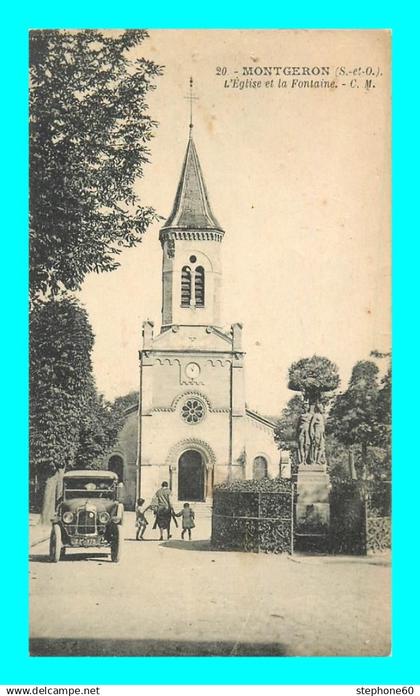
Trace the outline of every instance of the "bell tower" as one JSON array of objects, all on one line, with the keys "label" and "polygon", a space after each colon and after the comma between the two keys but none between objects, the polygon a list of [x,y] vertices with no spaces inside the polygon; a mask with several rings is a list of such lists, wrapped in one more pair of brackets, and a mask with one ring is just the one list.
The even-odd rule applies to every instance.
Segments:
[{"label": "bell tower", "polygon": [[159,236],[162,248],[162,327],[155,334],[152,320],[143,321],[141,348],[139,352],[139,403],[128,416],[127,426],[121,439],[124,444],[124,478],[128,483],[131,508],[139,496],[150,501],[163,480],[168,482],[175,501],[192,501],[196,505],[204,504],[203,514],[212,498],[214,486],[228,479],[251,478],[255,469],[267,475],[278,475],[278,451],[273,437],[274,423],[247,409],[245,398],[245,355],[242,344],[242,324],[235,322],[229,327],[221,327],[221,254],[224,232],[212,211],[192,133],[192,121],[190,117],[189,136],[172,212],[162,227]]},{"label": "bell tower", "polygon": [[172,212],[162,228],[159,237],[163,251],[162,274],[162,331],[174,325],[205,325],[220,326],[221,286],[221,244],[224,234],[211,209],[209,199],[195,145],[192,136],[192,122],[190,122],[188,143]]}]

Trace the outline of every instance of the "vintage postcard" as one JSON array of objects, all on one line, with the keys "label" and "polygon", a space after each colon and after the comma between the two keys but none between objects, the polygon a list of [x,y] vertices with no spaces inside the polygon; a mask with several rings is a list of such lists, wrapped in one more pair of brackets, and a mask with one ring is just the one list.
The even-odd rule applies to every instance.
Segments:
[{"label": "vintage postcard", "polygon": [[30,364],[30,653],[34,656],[388,656],[391,652],[391,555],[390,116],[390,32],[375,30],[99,30],[37,30],[30,32],[30,163],[31,167]]}]

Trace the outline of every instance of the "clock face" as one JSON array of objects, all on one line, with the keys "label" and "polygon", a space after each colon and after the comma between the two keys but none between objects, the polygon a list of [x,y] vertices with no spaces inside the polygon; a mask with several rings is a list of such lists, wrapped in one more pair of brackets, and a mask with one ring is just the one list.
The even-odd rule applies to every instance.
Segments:
[{"label": "clock face", "polygon": [[197,378],[199,376],[200,372],[200,368],[198,364],[193,362],[191,362],[187,364],[185,368],[185,372],[188,378],[193,379]]}]

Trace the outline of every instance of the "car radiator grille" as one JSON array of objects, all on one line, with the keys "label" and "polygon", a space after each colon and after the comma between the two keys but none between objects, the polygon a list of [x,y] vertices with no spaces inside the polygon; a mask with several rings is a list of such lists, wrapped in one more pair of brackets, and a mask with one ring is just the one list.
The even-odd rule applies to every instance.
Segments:
[{"label": "car radiator grille", "polygon": [[94,512],[84,509],[79,511],[77,519],[77,533],[82,534],[96,534],[96,516]]}]

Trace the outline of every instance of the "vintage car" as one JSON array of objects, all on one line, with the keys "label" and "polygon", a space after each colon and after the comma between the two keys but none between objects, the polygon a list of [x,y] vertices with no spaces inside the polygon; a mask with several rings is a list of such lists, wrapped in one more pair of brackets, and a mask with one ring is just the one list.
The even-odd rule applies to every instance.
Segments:
[{"label": "vintage car", "polygon": [[50,538],[50,562],[57,562],[62,559],[67,548],[88,548],[97,547],[110,549],[111,559],[114,563],[120,560],[122,534],[121,525],[124,509],[121,501],[122,495],[122,484],[118,484],[118,476],[114,472],[94,470],[75,470],[64,473],[62,495],[59,499],[56,511],[52,521],[52,528]]}]

